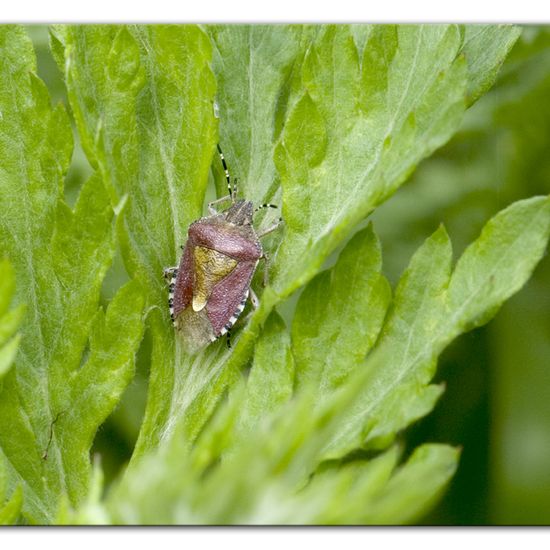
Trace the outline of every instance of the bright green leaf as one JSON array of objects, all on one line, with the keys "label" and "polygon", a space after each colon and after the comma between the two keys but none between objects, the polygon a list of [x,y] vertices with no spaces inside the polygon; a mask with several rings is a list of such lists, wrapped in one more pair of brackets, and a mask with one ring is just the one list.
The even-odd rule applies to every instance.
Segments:
[{"label": "bright green leaf", "polygon": [[[268,201],[280,204],[279,184],[273,160],[273,152],[288,108],[293,99],[291,93],[308,43],[318,29],[301,25],[210,25],[205,28],[211,38],[213,47],[213,70],[216,76],[218,88],[216,96],[219,108],[220,142],[228,162],[231,175],[238,180],[239,194],[258,204]],[[218,188],[220,195],[226,194],[224,179],[220,177]]]},{"label": "bright green leaf", "polygon": [[504,60],[521,33],[521,28],[502,25],[464,25],[464,41],[462,47],[468,66],[468,104],[473,103],[492,86]]},{"label": "bright green leaf", "polygon": [[15,524],[20,513],[22,505],[23,499],[23,492],[22,487],[18,485],[12,495],[9,501],[5,503],[3,507],[0,508],[0,525],[10,525]]},{"label": "bright green leaf", "polygon": [[292,328],[293,336],[293,351],[296,359],[298,388],[316,385],[320,395],[332,390],[339,385],[349,372],[361,362],[375,343],[381,328],[391,294],[387,281],[381,274],[382,259],[380,245],[370,226],[354,236],[347,245],[333,268],[320,274],[309,283],[298,302]]},{"label": "bright green leaf", "polygon": [[16,308],[8,311],[9,306],[15,289],[15,274],[13,269],[8,261],[4,260],[0,262],[0,380],[7,373],[13,362],[17,353],[20,339],[20,335],[16,333],[24,314],[25,306],[22,304]]},{"label": "bright green leaf", "polygon": [[438,355],[458,335],[489,320],[506,299],[521,288],[544,253],[550,233],[550,199],[542,196],[515,203],[489,221],[479,237],[464,253],[450,277],[451,252],[449,240],[443,228],[435,232],[416,253],[399,283],[392,308],[383,330],[383,336],[364,368],[369,372],[360,407],[349,413],[349,420],[327,450],[328,456],[340,455],[355,446],[368,420],[369,432],[366,440],[373,446],[385,446],[399,430],[430,411],[441,391],[438,387],[428,385],[434,374]]},{"label": "bright green leaf", "polygon": [[[301,84],[307,91],[291,111],[275,156],[283,188],[285,237],[277,256],[277,270],[274,283],[278,295],[286,296],[312,277],[327,256],[349,233],[351,228],[394,192],[420,160],[446,141],[458,127],[464,108],[465,67],[459,56],[460,34],[455,26],[379,26],[370,34],[361,61],[351,34],[345,26],[326,27],[317,37],[304,62]],[[371,58],[378,49],[387,57],[370,73]]]},{"label": "bright green leaf", "polygon": [[238,428],[248,432],[248,438],[253,433],[254,427],[273,411],[288,401],[293,393],[295,365],[290,345],[290,339],[283,320],[274,312],[269,318],[256,345],[253,363],[246,384],[246,395],[242,396],[243,403],[239,409],[238,420]]},{"label": "bright green leaf", "polygon": [[452,316],[446,321],[455,330],[461,332],[488,322],[503,302],[523,286],[545,251],[550,231],[550,199],[546,197],[535,197],[514,204],[499,213],[486,224],[479,238],[464,253],[457,264],[449,288],[449,306]]},{"label": "bright green leaf", "polygon": [[5,461],[0,454],[0,525],[8,525],[15,524],[19,517],[23,500],[23,494],[21,485],[16,486],[10,498],[8,498],[7,493],[8,483],[6,466]]},{"label": "bright green leaf", "polygon": [[[65,494],[76,507],[88,491],[90,468],[88,454],[95,431],[114,407],[129,380],[135,351],[141,337],[141,298],[136,286],[132,302],[117,310],[110,306],[107,316],[112,310],[113,328],[125,327],[128,331],[124,337],[112,335],[107,349],[96,350],[104,355],[93,372],[86,374],[97,344],[88,340],[94,318],[97,324],[100,287],[115,251],[113,209],[101,178],[96,175],[84,184],[74,210],[68,207],[63,198],[64,180],[72,152],[72,129],[63,106],[52,107],[44,84],[34,75],[35,61],[30,41],[20,27],[5,26],[0,28],[1,63],[0,106],[2,121],[0,133],[0,255],[8,258],[14,266],[16,277],[15,302],[27,306],[20,347],[14,367],[5,375],[0,396],[0,454],[5,460],[10,489],[21,484],[24,496],[23,515],[28,522],[45,523],[52,521],[59,499]],[[87,392],[96,387],[98,393],[84,403],[76,392],[79,379],[85,382]],[[91,357],[87,359],[86,347],[89,342]]]}]

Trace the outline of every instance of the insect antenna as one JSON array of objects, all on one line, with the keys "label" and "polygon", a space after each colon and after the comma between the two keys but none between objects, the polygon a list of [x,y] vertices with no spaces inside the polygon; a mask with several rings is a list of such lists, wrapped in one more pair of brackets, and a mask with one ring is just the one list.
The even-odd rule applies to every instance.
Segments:
[{"label": "insect antenna", "polygon": [[219,156],[223,166],[224,171],[227,184],[228,192],[232,202],[235,203],[236,187],[236,182],[233,182],[233,186],[232,184],[228,168],[225,159],[224,155],[221,148],[219,144],[217,144],[217,148]]},{"label": "insect antenna", "polygon": [[270,203],[265,203],[255,208],[254,212],[257,212],[262,209],[267,208],[278,208],[278,206]]}]

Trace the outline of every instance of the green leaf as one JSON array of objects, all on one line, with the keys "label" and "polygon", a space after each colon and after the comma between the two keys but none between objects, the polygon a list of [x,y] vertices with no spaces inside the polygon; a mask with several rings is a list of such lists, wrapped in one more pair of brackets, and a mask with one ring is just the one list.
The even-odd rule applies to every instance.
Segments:
[{"label": "green leaf", "polygon": [[89,490],[85,499],[76,510],[70,506],[66,498],[62,499],[58,508],[55,520],[55,524],[60,525],[104,525],[110,523],[110,519],[106,510],[101,500],[104,487],[103,485],[104,479],[100,464],[99,457],[95,456]]},{"label": "green leaf", "polygon": [[535,197],[515,203],[499,213],[486,224],[478,240],[468,247],[457,264],[449,288],[449,306],[453,316],[446,322],[457,331],[462,332],[483,324],[489,321],[503,302],[522,287],[545,252],[550,230],[550,199],[546,197]]},{"label": "green leaf", "polygon": [[23,499],[23,492],[22,488],[19,484],[14,491],[10,499],[0,509],[0,525],[11,525],[16,524],[17,519],[19,516],[21,510]]},{"label": "green leaf", "polygon": [[[113,212],[108,194],[99,176],[94,176],[84,184],[73,211],[64,202],[64,178],[72,152],[72,133],[69,120],[62,106],[52,107],[44,84],[34,75],[35,60],[30,41],[20,27],[5,26],[0,29],[1,64],[0,105],[2,124],[0,135],[0,211],[0,255],[8,258],[14,267],[17,279],[15,302],[27,304],[26,322],[22,325],[20,349],[14,367],[5,375],[0,396],[0,455],[5,459],[10,489],[20,484],[24,494],[23,515],[28,522],[45,523],[52,521],[59,499],[65,494],[74,506],[87,494],[90,471],[88,455],[94,433],[115,405],[129,379],[134,353],[141,337],[141,321],[134,320],[141,315],[142,301],[137,287],[133,286],[132,302],[119,309],[110,307],[107,314],[107,329],[127,327],[126,337],[111,336],[108,349],[101,350],[101,342],[89,342],[89,357],[86,349],[92,324],[97,325],[99,295],[102,282],[115,250]],[[75,390],[79,382],[81,391],[99,390],[84,403]],[[87,367],[97,351],[104,356],[93,373]]]},{"label": "green leaf", "polygon": [[[0,525],[12,525],[16,524],[18,518],[21,510],[23,499],[23,494],[22,487],[18,485],[9,499],[4,503],[4,494],[0,490]],[[0,467],[0,471],[4,469]],[[0,472],[0,476],[3,474]]]},{"label": "green leaf", "polygon": [[521,28],[502,25],[464,25],[464,41],[462,47],[468,66],[468,76],[469,82],[467,94],[468,104],[472,104],[493,85],[504,60],[521,33]]},{"label": "green leaf", "polygon": [[382,326],[391,295],[389,285],[381,273],[382,261],[380,245],[370,226],[355,235],[342,251],[336,264],[331,270],[323,272],[310,282],[299,299],[292,327],[293,339],[293,351],[297,366],[297,388],[317,387],[320,399],[324,393],[332,391],[359,364],[374,345]]},{"label": "green leaf", "polygon": [[10,498],[7,498],[7,491],[8,481],[5,461],[0,454],[0,525],[11,525],[16,523],[19,517],[23,500],[23,493],[21,485],[16,486]]},{"label": "green leaf", "polygon": [[479,237],[464,253],[450,276],[451,249],[449,240],[443,228],[438,229],[415,254],[398,285],[391,311],[383,329],[383,335],[364,368],[369,371],[360,406],[349,412],[349,420],[326,451],[328,456],[339,456],[355,447],[368,419],[369,430],[363,441],[374,447],[387,445],[399,430],[430,411],[441,391],[437,386],[428,385],[434,374],[437,357],[446,346],[461,333],[487,322],[493,316],[504,301],[523,286],[544,253],[550,233],[550,198],[536,197],[512,204],[488,222]]},{"label": "green leaf", "polygon": [[[433,501],[456,467],[456,453],[445,447],[423,448],[397,472],[397,450],[360,457],[353,466],[344,455],[365,445],[385,450],[399,430],[430,411],[443,388],[430,384],[439,352],[459,333],[484,320],[529,274],[547,237],[542,221],[522,240],[520,271],[502,275],[495,290],[485,293],[486,275],[509,244],[505,234],[518,229],[518,217],[496,228],[497,238],[481,235],[488,242],[464,256],[451,280],[451,248],[442,228],[417,253],[400,284],[385,323],[390,291],[381,271],[381,249],[371,227],[359,232],[347,245],[333,268],[315,277],[328,256],[346,240],[360,222],[399,188],[421,160],[447,141],[459,127],[469,96],[489,86],[515,30],[476,37],[458,26],[339,26],[320,27],[184,26],[58,26],[53,31],[52,48],[65,77],[72,110],[88,158],[106,185],[111,205],[118,209],[117,235],[128,272],[137,279],[145,295],[152,352],[147,409],[132,461],[99,514],[106,521],[129,523],[244,523],[344,521],[330,502],[349,500],[349,516],[363,522],[410,521]],[[266,248],[274,257],[271,281],[250,321],[235,339],[230,353],[222,341],[193,356],[186,354],[170,325],[162,269],[177,262],[188,224],[201,215],[216,138],[215,97],[219,106],[221,142],[233,176],[240,178],[247,199],[278,201],[282,190],[284,233],[267,241]],[[109,337],[119,324],[109,321],[110,309],[117,313],[127,299],[114,300],[105,317],[100,312],[91,317],[89,367],[75,388],[86,399],[87,377],[115,342]],[[307,282],[292,327],[292,340],[274,308]],[[410,490],[409,479],[434,472],[433,482]],[[132,344],[118,339],[121,365],[128,365]],[[108,366],[97,380],[98,395],[107,399]],[[62,414],[54,424],[61,435],[69,419]],[[92,430],[76,434],[81,446],[91,438]],[[226,193],[223,177],[215,177],[219,195]],[[87,517],[80,497],[75,517]],[[490,51],[482,48],[489,38],[498,42]],[[125,366],[121,370],[119,389],[127,381]],[[401,505],[415,499],[407,516]],[[90,423],[100,416],[91,406]],[[460,310],[472,294],[472,307]],[[129,325],[139,329],[137,316]],[[250,372],[243,370],[253,356]],[[361,507],[364,498],[373,508]]]},{"label": "green leaf", "polygon": [[[134,356],[142,335],[142,320],[143,298],[139,285],[132,281],[118,291],[105,313],[100,308],[92,322],[87,360],[73,376],[70,399],[71,407],[60,416],[55,431],[61,445],[67,449],[65,459],[66,468],[76,472],[87,471],[89,467],[88,451],[91,446],[96,429],[105,419],[109,411],[113,410],[134,374]],[[86,496],[89,480],[81,477],[78,494]]]},{"label": "green leaf", "polygon": [[[326,27],[318,32],[304,59],[301,75],[302,96],[290,110],[275,155],[275,164],[280,174],[283,191],[283,216],[286,227],[285,238],[279,250],[275,269],[274,292],[265,293],[264,300],[268,302],[258,314],[258,323],[268,314],[270,307],[293,292],[312,277],[332,250],[349,234],[351,228],[390,196],[404,181],[419,161],[445,142],[457,130],[465,107],[464,101],[467,85],[477,89],[488,85],[518,32],[510,27],[501,29],[497,34],[474,40],[468,74],[463,60],[461,30],[455,26],[401,26],[381,25],[365,28],[340,26]],[[478,66],[476,56],[491,37],[498,37],[498,43]]]},{"label": "green leaf", "polygon": [[[146,293],[148,324],[154,342],[147,408],[134,459],[158,444],[160,439],[171,433],[180,418],[191,435],[205,422],[201,412],[217,400],[214,381],[221,377],[219,395],[225,386],[219,356],[226,357],[223,348],[210,348],[202,361],[186,356],[179,341],[175,341],[166,305],[167,291],[162,274],[164,268],[177,263],[188,225],[201,215],[209,169],[216,142],[216,125],[213,106],[215,83],[210,69],[211,47],[205,32],[194,26],[153,25],[149,26],[59,26],[54,29],[55,48],[64,52],[61,67],[65,74],[71,105],[88,158],[97,165],[114,194],[127,200],[118,224],[118,234],[127,271],[139,279]],[[207,402],[202,401],[208,387]],[[194,405],[199,411],[189,410]]]},{"label": "green leaf", "polygon": [[305,58],[302,74],[302,86],[307,90],[289,114],[275,158],[283,189],[283,215],[286,227],[285,238],[278,252],[274,285],[278,296],[285,297],[311,278],[327,256],[349,233],[351,228],[394,192],[419,161],[445,142],[457,129],[464,109],[465,65],[459,56],[460,34],[455,26],[378,26],[370,33],[361,60],[348,27],[339,26],[323,28]]},{"label": "green leaf", "polygon": [[367,504],[363,513],[368,519],[368,524],[386,525],[405,524],[414,522],[431,507],[455,472],[457,467],[459,451],[446,445],[434,444],[426,444],[416,449],[406,463],[397,470],[384,488]]},{"label": "green leaf", "polygon": [[[240,410],[239,404],[246,405],[246,399],[238,399],[247,393],[243,391],[221,408],[202,433],[190,454],[182,451],[182,441],[172,437],[155,454],[144,457],[109,497],[108,506],[114,522],[141,523],[267,523],[284,511],[282,499],[289,497],[305,480],[304,475],[333,425],[333,418],[339,414],[342,408],[334,406],[312,415],[312,402],[310,396],[295,401],[272,412],[267,411],[251,432],[253,436],[232,439],[239,443],[231,449],[220,446],[220,439],[230,433]],[[357,388],[351,388],[344,397],[348,400],[357,392]],[[340,399],[337,405],[343,405],[347,401]],[[223,451],[223,459],[219,460],[219,452]],[[187,472],[186,476],[177,475],[183,471]]]},{"label": "green leaf", "polygon": [[337,525],[348,524],[369,524],[369,506],[375,506],[377,495],[384,489],[391,477],[400,457],[399,447],[394,446],[378,456],[369,460],[355,459],[345,462],[330,463],[315,474],[307,485],[296,495],[288,517],[284,517],[281,522],[295,524],[306,523]]},{"label": "green leaf", "polygon": [[[25,308],[23,304],[12,310],[8,310],[15,288],[15,273],[10,263],[3,259],[0,263],[0,392],[3,378],[10,369],[17,354],[20,339],[20,335],[15,333],[19,327]],[[15,524],[20,514],[23,498],[22,486],[18,484],[8,500],[6,493],[8,482],[5,461],[0,453],[0,525]]]},{"label": "green leaf", "polygon": [[370,525],[411,523],[425,512],[439,496],[454,473],[458,462],[458,452],[449,446],[432,444],[418,447],[404,465],[396,467],[399,456],[398,448],[394,447],[372,460],[357,459],[331,466],[316,474],[305,488],[300,491],[288,509],[289,515],[281,517],[280,523],[289,524],[311,523],[330,524],[365,524]]},{"label": "green leaf", "polygon": [[295,367],[288,333],[284,322],[276,313],[272,313],[269,318],[255,347],[254,359],[247,379],[245,395],[240,396],[242,403],[239,407],[237,423],[237,430],[244,432],[248,438],[264,417],[275,411],[292,397],[293,392]]},{"label": "green leaf", "polygon": [[24,314],[25,306],[22,304],[16,308],[8,311],[9,306],[15,289],[15,273],[10,263],[5,259],[0,262],[0,384],[2,378],[9,370],[16,356],[20,340],[20,335],[16,333]]},{"label": "green leaf", "polygon": [[[273,153],[288,109],[294,98],[292,94],[307,46],[317,29],[313,26],[293,25],[208,25],[206,29],[213,43],[213,70],[216,76],[218,87],[216,97],[219,108],[220,142],[229,165],[230,175],[238,179],[239,194],[257,204],[268,202],[280,203],[280,185],[273,160]],[[221,197],[227,193],[223,178],[218,178],[218,192]]]},{"label": "green leaf", "polygon": [[[244,406],[246,391],[235,395],[236,403],[228,402],[205,429],[190,455],[181,452],[181,443],[174,439],[157,453],[143,458],[131,477],[127,475],[108,499],[108,509],[114,523],[275,524],[354,523],[376,523],[387,520],[395,510],[395,522],[407,521],[424,511],[442,490],[456,468],[457,454],[445,446],[422,448],[402,468],[395,470],[398,455],[396,447],[370,460],[360,460],[330,465],[310,478],[310,469],[317,461],[325,443],[338,428],[347,407],[352,405],[360,392],[358,384],[345,384],[321,407],[313,407],[312,396],[303,394],[282,408],[265,414],[253,429],[253,437],[232,440],[233,447],[223,448],[240,412],[239,395]],[[423,484],[411,486],[411,479],[428,477],[430,471],[434,476]],[[407,507],[408,514],[401,509],[403,500],[413,500],[415,495],[418,499]],[[186,471],[185,477],[177,474]]]}]

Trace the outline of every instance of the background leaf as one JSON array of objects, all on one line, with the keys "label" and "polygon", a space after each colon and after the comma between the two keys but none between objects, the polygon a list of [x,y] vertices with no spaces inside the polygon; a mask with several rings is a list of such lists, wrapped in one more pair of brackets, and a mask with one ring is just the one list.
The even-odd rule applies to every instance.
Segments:
[{"label": "background leaf", "polygon": [[[418,250],[401,279],[396,292],[392,308],[383,330],[383,335],[372,357],[372,363],[362,399],[358,408],[349,412],[350,420],[327,449],[329,456],[340,456],[358,443],[354,440],[364,432],[365,418],[370,419],[372,423],[365,442],[375,447],[387,445],[388,438],[392,439],[396,432],[432,409],[441,389],[428,384],[434,375],[437,357],[448,344],[462,332],[486,322],[493,316],[504,301],[524,284],[543,255],[550,233],[550,200],[544,196],[514,203],[487,223],[481,235],[465,252],[450,277],[451,248],[447,235],[441,228]],[[369,369],[369,358],[364,368]]]},{"label": "background leaf", "polygon": [[468,76],[469,82],[467,96],[467,100],[469,104],[473,103],[492,86],[507,55],[521,33],[521,28],[499,25],[465,25],[462,49],[468,64]]},{"label": "background leaf", "polygon": [[[17,279],[15,302],[27,304],[26,322],[22,325],[20,350],[14,367],[5,375],[0,396],[0,448],[8,473],[8,486],[22,485],[24,494],[23,513],[28,522],[44,523],[52,521],[60,497],[65,493],[75,507],[87,492],[90,470],[88,454],[94,432],[112,409],[131,375],[135,350],[141,336],[140,314],[142,303],[138,289],[134,287],[133,300],[118,313],[123,320],[138,317],[121,343],[129,348],[123,357],[117,343],[103,350],[103,361],[97,370],[90,371],[85,351],[93,318],[97,320],[99,291],[114,250],[113,212],[101,179],[96,176],[84,185],[74,211],[63,200],[63,179],[71,157],[72,131],[62,105],[52,108],[44,84],[34,75],[35,62],[31,44],[21,27],[0,27],[0,45],[2,49],[0,107],[3,116],[0,132],[0,189],[0,255],[7,256],[14,266]],[[89,389],[97,388],[83,404],[74,392],[78,379]],[[109,370],[108,380],[102,389],[97,385],[104,374],[102,367]],[[89,342],[90,357],[100,350],[94,340]],[[89,407],[95,409],[95,414],[90,416]]]},{"label": "background leaf", "polygon": [[[547,382],[548,364],[546,351],[548,326],[546,302],[549,262],[546,254],[525,288],[509,300],[491,323],[458,340],[441,358],[437,380],[447,382],[447,392],[432,414],[421,422],[410,434],[410,445],[427,440],[451,441],[463,445],[460,466],[444,500],[426,521],[445,524],[548,523],[549,484],[545,473],[549,447],[544,426],[549,417]],[[374,214],[375,226],[383,244],[385,272],[392,282],[397,279],[405,260],[437,224],[444,222],[452,238],[455,251],[460,253],[479,231],[487,219],[508,203],[535,195],[549,193],[547,152],[548,134],[548,112],[545,99],[548,93],[548,28],[530,26],[522,28],[522,33],[502,67],[496,85],[468,111],[461,129],[450,143],[422,164],[406,186]]]}]

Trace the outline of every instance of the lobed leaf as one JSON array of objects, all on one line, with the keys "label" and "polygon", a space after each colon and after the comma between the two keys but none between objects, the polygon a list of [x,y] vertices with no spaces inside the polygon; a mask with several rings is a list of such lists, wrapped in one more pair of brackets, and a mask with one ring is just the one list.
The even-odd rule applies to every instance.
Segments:
[{"label": "lobed leaf", "polygon": [[[182,452],[182,442],[174,439],[154,454],[144,458],[131,476],[127,476],[108,499],[108,509],[114,523],[151,524],[167,523],[222,524],[294,524],[333,523],[377,523],[390,516],[392,508],[397,508],[397,522],[409,519],[422,512],[443,488],[456,467],[457,455],[443,446],[430,452],[422,449],[402,468],[395,470],[398,458],[397,447],[375,458],[331,465],[309,478],[325,444],[339,428],[344,413],[359,395],[361,384],[345,384],[329,397],[322,407],[313,407],[313,396],[302,394],[284,406],[265,414],[255,426],[253,438],[228,439],[228,434],[237,427],[240,405],[246,405],[246,391],[234,393],[235,402],[228,402],[205,428],[190,455]],[[409,496],[416,491],[418,500],[408,508],[409,515],[400,510],[399,487]],[[434,475],[425,485],[410,487],[410,479],[416,475],[422,477],[433,469]],[[378,502],[384,506],[378,514]],[[242,472],[244,464],[246,468],[246,476]]]},{"label": "lobed leaf", "polygon": [[250,437],[256,427],[264,418],[284,404],[292,397],[293,392],[295,371],[294,358],[291,351],[290,339],[283,320],[275,312],[270,315],[263,329],[262,334],[255,347],[254,359],[247,379],[245,395],[242,395],[237,420],[237,431],[243,431],[246,437]]},{"label": "lobed leaf", "polygon": [[472,104],[494,84],[498,73],[505,59],[521,33],[521,28],[507,25],[465,25],[462,49],[468,64],[468,75],[469,83],[467,93],[468,104]]},{"label": "lobed leaf", "polygon": [[374,344],[382,327],[391,294],[389,285],[381,273],[382,261],[380,245],[371,225],[355,235],[346,246],[331,270],[323,272],[310,282],[298,300],[292,327],[293,351],[297,366],[297,389],[317,387],[320,400],[327,392],[334,390],[363,359]]},{"label": "lobed leaf", "polygon": [[[208,25],[204,28],[210,37],[213,47],[212,67],[217,81],[217,92],[216,96],[220,128],[220,141],[233,178],[237,178],[239,195],[258,204],[266,202],[280,203],[280,184],[273,160],[273,153],[288,109],[293,100],[293,92],[306,48],[317,29],[313,26],[295,25]],[[224,178],[218,178],[218,195],[227,195]]]},{"label": "lobed leaf", "polygon": [[[177,263],[188,225],[201,215],[210,164],[215,146],[216,124],[213,105],[215,84],[209,65],[212,49],[204,31],[195,26],[97,26],[56,26],[53,38],[65,77],[72,109],[90,162],[96,163],[115,196],[127,198],[118,225],[118,234],[127,271],[139,279],[146,293],[148,325],[153,341],[153,350],[147,407],[134,459],[169,435],[181,420],[192,435],[205,422],[200,413],[217,400],[216,382],[219,378],[220,395],[225,386],[220,357],[226,358],[223,348],[210,348],[202,358],[187,357],[174,337],[166,305],[167,291],[162,274],[164,268]],[[198,412],[189,409],[197,406]]]},{"label": "lobed leaf", "polygon": [[290,113],[275,155],[283,189],[283,215],[286,226],[285,238],[278,252],[274,285],[278,296],[286,296],[312,277],[329,254],[354,226],[394,192],[419,161],[448,139],[457,128],[464,110],[465,66],[459,55],[460,33],[455,26],[379,26],[370,33],[361,60],[349,29],[344,26],[323,28],[308,53],[302,70],[302,86],[307,90]]},{"label": "lobed leaf", "polygon": [[338,436],[327,448],[327,456],[338,456],[350,450],[361,437],[368,419],[369,430],[362,441],[374,447],[387,445],[399,430],[431,410],[442,388],[428,385],[434,374],[438,354],[459,334],[486,322],[493,316],[504,301],[525,284],[544,252],[550,233],[550,198],[536,197],[512,204],[488,222],[478,239],[464,253],[450,276],[451,251],[449,239],[441,227],[424,244],[414,256],[399,283],[391,311],[383,329],[383,336],[364,367],[369,373],[360,406],[349,413],[349,419]]},{"label": "lobed leaf", "polygon": [[[115,251],[113,213],[108,193],[97,174],[85,183],[73,211],[63,201],[64,179],[72,152],[72,133],[69,120],[62,106],[52,107],[44,84],[34,75],[35,59],[30,41],[20,27],[4,26],[0,28],[1,63],[0,108],[2,119],[0,130],[0,255],[8,258],[14,267],[17,279],[15,302],[27,304],[26,322],[22,325],[20,349],[14,367],[4,376],[0,397],[0,454],[6,463],[8,487],[22,486],[24,496],[23,515],[28,522],[51,523],[60,498],[65,494],[75,507],[87,493],[90,470],[88,454],[94,432],[116,404],[128,379],[128,374],[116,370],[118,345],[127,339],[116,340],[105,354],[104,361],[87,379],[92,388],[104,375],[103,369],[110,369],[111,375],[105,386],[110,399],[96,399],[97,413],[94,418],[88,415],[89,402],[78,402],[74,393],[75,379],[79,378],[93,318],[97,316],[100,287]],[[132,342],[128,355],[133,355],[141,337],[140,322],[129,328],[128,337]],[[139,300],[118,312],[122,319],[141,307]],[[87,439],[78,438],[78,431],[87,432]]]},{"label": "lobed leaf", "polygon": [[387,484],[365,508],[363,513],[367,519],[367,523],[381,525],[409,524],[416,520],[430,508],[441,493],[457,469],[459,451],[447,445],[435,444],[425,444],[416,449],[406,463],[397,470]]},{"label": "lobed leaf", "polygon": [[[521,240],[524,260],[516,271],[505,273],[486,300],[476,300],[498,255],[519,249],[506,243],[520,217],[496,226],[497,237],[465,254],[451,279],[451,248],[442,228],[418,252],[398,287],[387,321],[383,323],[391,293],[381,273],[381,253],[372,229],[363,230],[351,240],[332,269],[315,277],[325,260],[366,216],[395,192],[419,162],[448,140],[458,127],[468,102],[488,86],[517,31],[505,28],[477,36],[455,25],[385,26],[176,27],[160,26],[56,27],[51,43],[66,78],[71,106],[89,159],[107,183],[111,203],[122,209],[116,229],[128,271],[139,280],[145,292],[152,343],[152,363],[147,410],[132,463],[107,503],[107,520],[126,523],[246,523],[343,521],[331,499],[350,503],[344,509],[359,522],[410,521],[434,499],[456,468],[457,454],[446,447],[425,447],[398,471],[396,450],[351,466],[339,461],[343,455],[361,446],[385,449],[403,427],[430,411],[443,388],[430,384],[438,354],[454,336],[480,322],[527,278],[547,239],[544,215]],[[217,126],[214,110],[215,84],[209,62],[218,80],[221,142],[232,171],[250,199],[277,201],[282,186],[285,233],[260,305],[228,353],[221,342],[192,357],[184,353],[169,324],[161,268],[176,262],[187,225],[201,214]],[[299,303],[290,338],[273,308],[308,281]],[[433,470],[436,476],[416,493],[407,485],[410,479]],[[104,321],[100,313],[94,319],[94,341],[102,341]],[[323,475],[326,458],[333,458],[339,467]],[[255,353],[247,381],[238,374]],[[218,192],[225,195],[225,183],[219,178]]]}]

